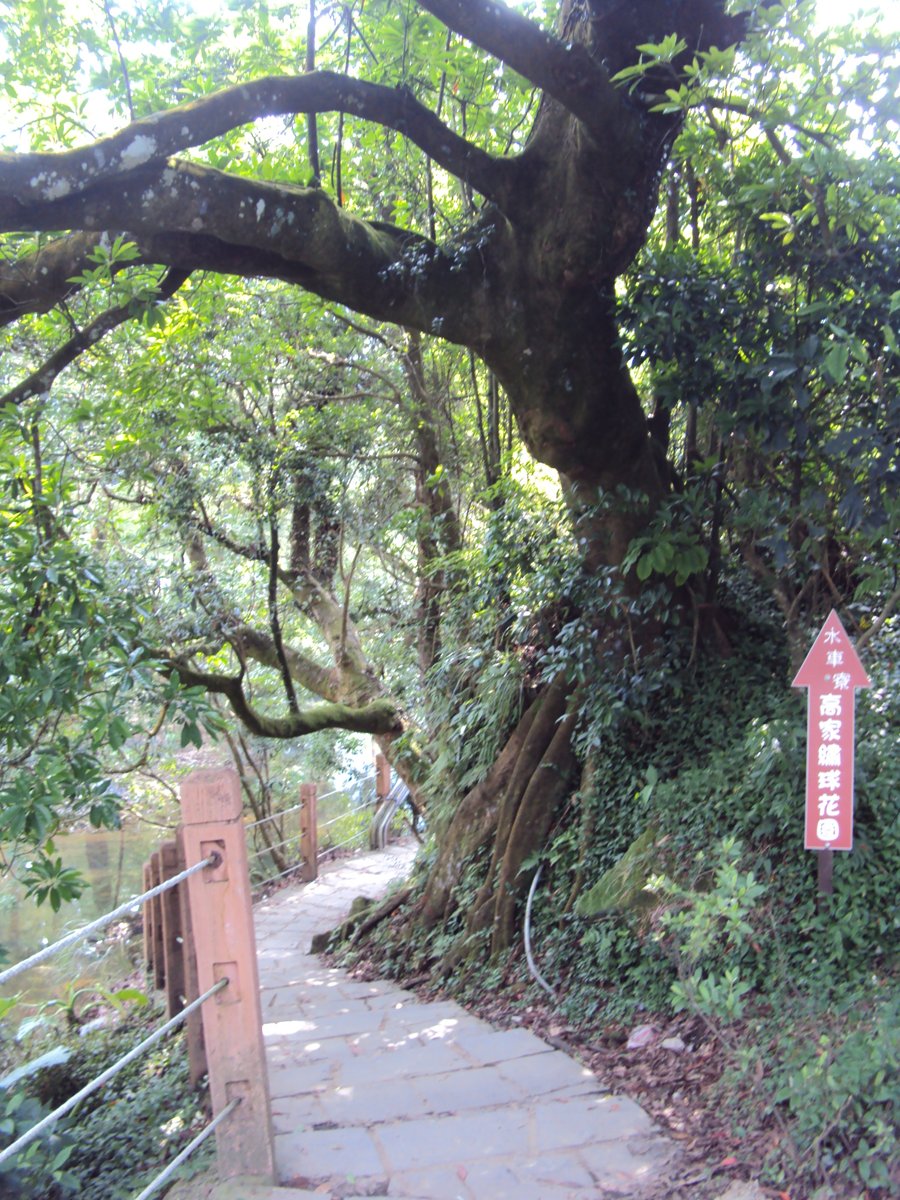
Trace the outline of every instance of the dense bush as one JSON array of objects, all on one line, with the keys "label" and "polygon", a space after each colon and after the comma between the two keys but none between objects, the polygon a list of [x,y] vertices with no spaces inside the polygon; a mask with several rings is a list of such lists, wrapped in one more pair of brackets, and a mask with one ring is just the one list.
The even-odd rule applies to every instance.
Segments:
[{"label": "dense bush", "polygon": [[[127,1066],[63,1120],[64,1134],[37,1143],[34,1151],[7,1176],[0,1176],[0,1195],[33,1200],[58,1200],[77,1195],[96,1200],[129,1200],[157,1174],[207,1122],[204,1095],[191,1087],[183,1038],[176,1033]],[[162,1013],[134,1015],[110,1028],[70,1039],[67,1061],[39,1070],[6,1099],[0,1091],[0,1145],[4,1134],[17,1136],[48,1112],[59,1106],[126,1053],[162,1021]],[[208,1161],[201,1151],[182,1169],[189,1172]]]},{"label": "dense bush", "polygon": [[[78,1180],[65,1169],[73,1151],[72,1139],[64,1123],[59,1123],[36,1139],[12,1159],[0,1165],[0,1198],[6,1200],[60,1200],[77,1194]],[[45,1117],[50,1110],[28,1095],[24,1085],[0,1087],[0,1150],[8,1147]]]}]

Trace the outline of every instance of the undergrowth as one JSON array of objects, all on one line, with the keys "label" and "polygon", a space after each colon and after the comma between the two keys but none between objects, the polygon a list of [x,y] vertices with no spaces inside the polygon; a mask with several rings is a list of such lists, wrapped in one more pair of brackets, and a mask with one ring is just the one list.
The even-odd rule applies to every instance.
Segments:
[{"label": "undergrowth", "polygon": [[[593,736],[586,711],[582,740],[591,761],[590,781],[570,802],[541,858],[546,871],[535,901],[533,937],[541,971],[558,991],[560,1017],[578,1029],[623,1027],[684,1012],[702,1017],[728,1065],[722,1091],[708,1101],[731,1115],[735,1130],[771,1127],[771,1151],[759,1170],[764,1181],[796,1198],[827,1184],[833,1195],[884,1200],[900,1191],[891,1163],[900,1161],[897,1116],[900,1106],[900,1039],[895,975],[898,926],[895,883],[900,873],[900,758],[896,753],[900,723],[900,623],[893,621],[865,654],[873,687],[858,697],[855,838],[853,853],[835,855],[833,896],[817,895],[815,857],[803,848],[806,696],[791,691],[776,629],[761,623],[734,636],[731,657],[686,664],[683,652],[666,685],[611,728],[600,712]],[[399,975],[428,962],[437,965],[455,944],[483,877],[484,861],[472,861],[460,875],[450,922],[426,932],[407,921],[398,940],[387,925],[359,952]],[[523,963],[490,963],[485,947],[471,944],[458,969],[438,976],[445,989],[474,1002],[507,984],[511,1006],[540,998],[536,983],[523,986]],[[758,651],[761,640],[772,647],[763,661]]]},{"label": "undergrowth", "polygon": [[[191,1087],[183,1034],[176,1032],[128,1065],[56,1124],[52,1141],[38,1141],[16,1168],[0,1175],[0,1197],[10,1200],[65,1200],[78,1196],[99,1200],[132,1200],[208,1121],[206,1095]],[[130,1015],[112,1027],[66,1038],[67,1061],[42,1068],[6,1091],[0,1088],[0,1145],[7,1144],[47,1113],[59,1106],[131,1049],[165,1019],[158,1011]],[[208,1167],[211,1141],[194,1154],[181,1170],[181,1178]],[[19,1118],[15,1130],[2,1123],[4,1107],[13,1107]]]}]

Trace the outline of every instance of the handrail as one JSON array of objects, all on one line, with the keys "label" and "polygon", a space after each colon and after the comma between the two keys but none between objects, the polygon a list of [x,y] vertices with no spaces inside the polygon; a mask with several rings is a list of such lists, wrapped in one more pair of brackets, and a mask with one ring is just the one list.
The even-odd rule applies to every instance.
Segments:
[{"label": "handrail", "polygon": [[[337,795],[351,794],[355,791],[361,792],[366,783],[374,783],[375,775],[363,777],[344,788],[337,788],[316,797],[319,802]],[[245,829],[249,830],[267,822],[275,820],[285,815],[300,810],[303,806],[302,802],[290,807],[268,815],[255,821],[246,824]]]},{"label": "handrail", "polygon": [[242,1101],[242,1097],[238,1096],[231,1100],[227,1106],[199,1133],[186,1146],[151,1182],[134,1200],[147,1200],[151,1196],[172,1177],[180,1165],[187,1160],[190,1156],[216,1129],[219,1124],[227,1118]]},{"label": "handrail", "polygon": [[261,849],[255,851],[251,854],[249,854],[249,858],[254,860],[290,844],[299,841],[299,835],[297,834],[273,843],[264,845]]},{"label": "handrail", "polygon": [[119,1059],[103,1072],[90,1081],[76,1093],[24,1133],[14,1142],[0,1152],[0,1164],[12,1157],[33,1141],[60,1117],[66,1114],[82,1100],[96,1091],[128,1065],[179,1025],[205,1001],[228,985],[229,980],[225,976],[199,997]]},{"label": "handrail", "polygon": [[217,866],[220,856],[214,852],[206,858],[137,897],[131,899],[110,912],[83,926],[0,973],[0,986],[25,971],[51,957],[62,949],[79,941],[90,934],[108,925],[118,917],[128,913],[144,902],[174,887],[194,874],[208,866]]},{"label": "handrail", "polygon": [[401,805],[407,801],[410,795],[410,789],[402,779],[398,779],[385,798],[381,807],[377,810],[372,822],[370,834],[370,848],[375,849],[383,849],[386,844],[389,827],[394,816]]},{"label": "handrail", "polygon": [[317,853],[317,861],[321,861],[337,850],[360,842],[365,836],[364,830],[359,833],[344,841],[330,845]]},{"label": "handrail", "polygon": [[346,813],[341,813],[334,817],[326,821],[317,823],[320,830],[326,828],[343,820],[350,814],[345,812]]},{"label": "handrail", "polygon": [[[349,812],[342,812],[326,821],[316,822],[316,831],[322,831],[345,820],[350,813],[362,811],[378,799],[377,792],[378,774],[373,773],[355,781],[348,786],[333,789],[316,798],[316,804],[335,796],[346,796],[351,806]],[[274,859],[274,853],[298,842],[298,834],[294,834],[274,843],[261,845],[248,856],[261,875],[265,870],[266,855]],[[357,834],[340,842],[313,853],[313,867],[334,851],[357,844],[364,845],[367,837],[367,830],[363,829]],[[302,800],[300,803],[245,824],[244,829],[249,832],[262,826],[303,810],[307,802]],[[271,873],[265,872],[264,877],[254,881],[254,887],[264,887],[303,868],[305,860],[302,853],[302,832],[299,836],[301,844],[301,862]],[[374,794],[367,800],[366,795],[367,789],[372,789]]]},{"label": "handrail", "polygon": [[[68,934],[0,973],[1,985],[197,875],[206,868],[213,868],[208,877],[190,884],[190,914],[201,914],[202,941],[207,953],[200,963],[200,985],[207,989],[0,1152],[0,1164],[13,1159],[57,1122],[176,1028],[184,1024],[210,998],[233,982],[236,1003],[252,1012],[249,1028],[257,1032],[245,1042],[242,1035],[207,1039],[207,1049],[221,1040],[224,1048],[209,1065],[210,1089],[215,1117],[134,1200],[148,1200],[244,1100],[245,1106],[231,1124],[225,1140],[219,1131],[219,1166],[230,1178],[248,1169],[261,1177],[275,1171],[259,1007],[256,985],[256,964],[252,952],[252,923],[235,944],[233,930],[250,920],[248,862],[244,832],[268,821],[276,821],[309,805],[307,819],[315,820],[315,789],[302,803],[245,826],[241,820],[239,784],[231,772],[207,771],[192,775],[182,786],[182,853],[201,860]],[[352,812],[370,807],[363,800],[368,779],[354,789],[335,789],[321,797],[349,796]],[[175,843],[165,843],[146,869],[152,875],[175,866],[170,857]],[[167,946],[180,944],[178,918],[167,927],[169,908],[164,908],[161,918]],[[218,1013],[212,1028],[244,1019],[229,1004]],[[407,792],[394,788],[381,808],[396,808]],[[218,896],[212,909],[201,899],[208,883]],[[238,903],[224,920],[219,902]],[[312,860],[315,879],[315,838],[304,852]],[[322,824],[323,829],[347,817],[346,813]],[[336,849],[360,840],[355,836],[330,849]],[[278,843],[275,850],[296,840],[292,837]],[[180,1004],[185,997],[179,986],[177,999]],[[257,858],[274,849],[265,846]],[[204,1025],[211,1012],[205,1009]],[[280,874],[292,874],[295,866]],[[228,885],[222,893],[216,885]]]},{"label": "handrail", "polygon": [[244,828],[248,831],[258,827],[266,823],[277,820],[285,816],[301,810],[304,807],[302,802],[290,807],[268,815],[255,821],[246,824]]}]

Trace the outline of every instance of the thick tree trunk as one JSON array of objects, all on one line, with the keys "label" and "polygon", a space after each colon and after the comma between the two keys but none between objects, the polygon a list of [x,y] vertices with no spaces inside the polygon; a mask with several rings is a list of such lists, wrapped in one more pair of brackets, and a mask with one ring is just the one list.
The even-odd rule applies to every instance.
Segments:
[{"label": "thick tree trunk", "polygon": [[483,953],[485,937],[495,958],[508,949],[515,937],[518,906],[526,880],[520,874],[523,863],[542,847],[576,774],[577,766],[571,743],[575,717],[567,712],[571,691],[561,676],[551,682],[522,716],[488,775],[462,799],[445,830],[439,834],[440,851],[412,920],[428,929],[448,921],[458,902],[454,891],[464,868],[476,854],[489,850],[490,856],[477,897],[469,910],[464,933],[445,961],[449,967],[470,953]]}]

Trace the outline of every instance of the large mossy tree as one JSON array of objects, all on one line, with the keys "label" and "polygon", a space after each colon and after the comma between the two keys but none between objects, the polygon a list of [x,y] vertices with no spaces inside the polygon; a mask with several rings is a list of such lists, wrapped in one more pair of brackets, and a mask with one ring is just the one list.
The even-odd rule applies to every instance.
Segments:
[{"label": "large mossy tree", "polygon": [[[503,392],[528,452],[558,473],[570,523],[560,555],[578,557],[563,594],[536,617],[525,703],[478,780],[450,803],[429,879],[412,918],[428,927],[459,920],[457,884],[465,864],[479,863],[460,942],[502,954],[514,935],[525,864],[540,848],[573,793],[591,791],[592,740],[582,736],[588,696],[630,673],[664,672],[670,626],[687,627],[694,652],[728,650],[729,626],[718,585],[731,548],[781,608],[789,643],[825,603],[845,603],[864,574],[883,597],[891,566],[868,552],[889,527],[897,425],[888,206],[897,191],[892,169],[843,146],[853,123],[838,98],[836,43],[816,42],[805,65],[786,8],[734,12],[719,0],[618,4],[576,0],[540,7],[425,0],[411,7],[385,1],[348,6],[325,38],[312,6],[236,7],[228,42],[218,21],[171,8],[108,20],[89,40],[54,7],[49,49],[40,50],[35,6],[19,4],[8,27],[7,91],[24,114],[29,70],[41,118],[23,125],[0,159],[0,320],[17,331],[3,407],[30,447],[61,371],[130,319],[152,325],[190,280],[263,280],[300,289],[367,320],[404,330],[393,347],[411,395],[405,435],[418,439],[419,493],[438,541],[420,538],[427,665],[435,662],[437,605],[459,544],[457,520],[430,423],[420,339],[440,339],[472,352]],[[221,695],[254,733],[282,739],[333,726],[376,733],[418,790],[429,763],[389,683],[371,669],[335,580],[335,526],[312,481],[315,454],[285,459],[259,509],[260,537],[230,540],[193,498],[183,532],[196,578],[208,571],[207,544],[267,566],[269,626],[265,633],[221,620],[219,647],[188,639],[163,663],[173,681]],[[277,617],[280,595],[314,616],[327,647],[328,665],[285,644]],[[234,436],[234,457],[251,474],[280,459],[285,426],[272,408],[254,459],[246,451],[253,412]],[[263,715],[246,690],[247,659],[269,666],[284,682],[284,714]],[[881,61],[876,42],[852,55],[839,84],[864,108],[863,70]],[[153,347],[161,391],[170,370],[190,389],[184,358],[169,368],[164,336]],[[867,398],[853,366],[871,364],[880,392]],[[884,132],[883,96],[856,124]],[[45,515],[37,536],[59,544],[64,532]],[[88,94],[63,106],[53,96],[67,85]],[[147,414],[121,405],[121,422],[139,427]],[[312,710],[299,700],[295,684],[326,702]],[[35,467],[28,504],[43,510]]]}]

